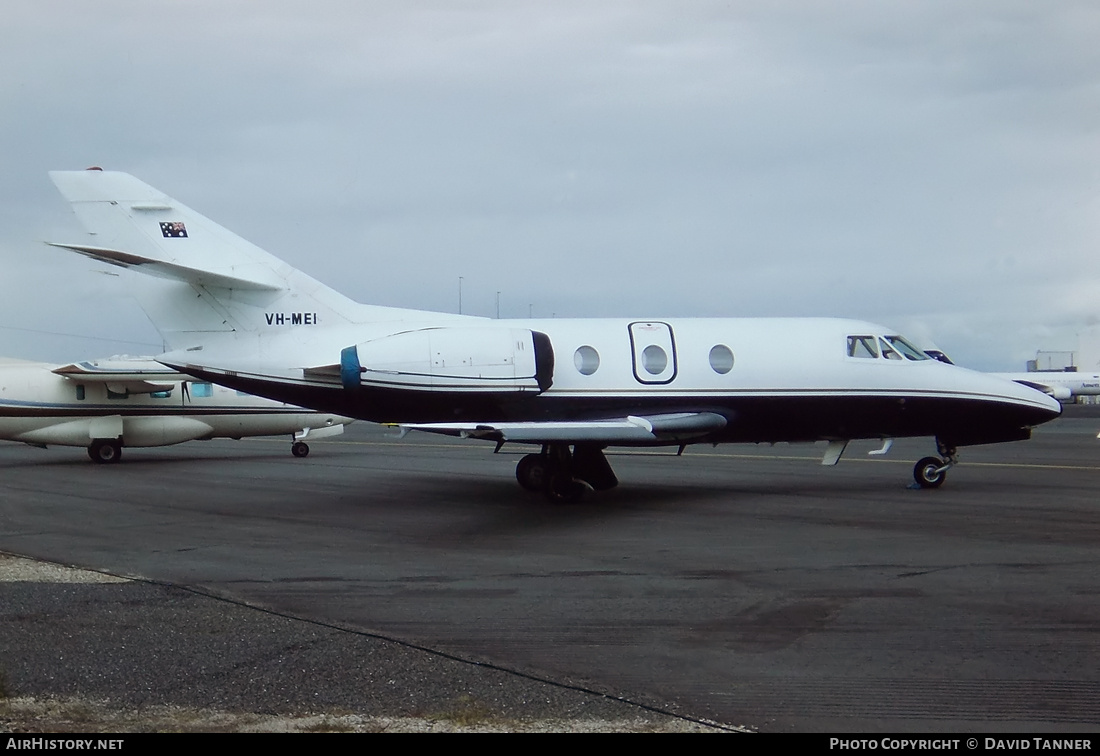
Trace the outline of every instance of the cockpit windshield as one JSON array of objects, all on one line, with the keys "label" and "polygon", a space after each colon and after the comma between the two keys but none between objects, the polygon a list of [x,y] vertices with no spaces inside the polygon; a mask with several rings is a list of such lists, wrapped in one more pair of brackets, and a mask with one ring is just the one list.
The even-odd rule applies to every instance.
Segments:
[{"label": "cockpit windshield", "polygon": [[899,361],[903,359],[914,361],[926,360],[930,358],[899,335],[887,335],[881,336],[857,334],[847,336],[847,353],[849,357],[869,359],[885,359]]},{"label": "cockpit windshield", "polygon": [[884,337],[892,346],[900,352],[908,359],[914,361],[918,361],[930,359],[924,352],[918,349],[899,335],[889,335]]}]

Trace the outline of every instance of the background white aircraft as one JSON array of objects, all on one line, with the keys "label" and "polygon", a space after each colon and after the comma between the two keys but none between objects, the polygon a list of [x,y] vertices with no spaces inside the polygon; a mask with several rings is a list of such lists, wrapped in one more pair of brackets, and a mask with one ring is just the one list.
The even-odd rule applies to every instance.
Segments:
[{"label": "background white aircraft", "polygon": [[[1060,401],[1067,402],[1078,396],[1091,396],[1100,395],[1100,373],[1091,372],[1041,370],[1024,372],[999,372],[991,374],[1029,387],[1042,392]],[[950,364],[954,364],[943,351],[936,349],[927,349],[924,353],[935,359]]]},{"label": "background white aircraft", "polygon": [[1036,371],[1017,373],[995,373],[994,375],[1037,389],[1060,401],[1070,401],[1078,396],[1089,396],[1100,395],[1100,373]]},{"label": "background white aircraft", "polygon": [[315,412],[239,392],[188,377],[145,357],[75,363],[62,366],[0,358],[0,438],[39,446],[56,445],[87,447],[90,458],[97,462],[119,462],[123,447],[165,446],[196,439],[278,435],[291,436],[293,456],[304,457],[310,452],[305,440],[340,434],[351,418]]},{"label": "background white aircraft", "polygon": [[[88,242],[57,244],[103,262],[150,275],[132,289],[172,351],[157,360],[201,378],[282,401],[407,428],[488,440],[540,443],[543,452],[522,458],[516,476],[525,487],[544,489],[552,499],[573,500],[587,487],[606,489],[618,483],[602,451],[609,445],[678,445],[728,442],[829,441],[824,463],[835,464],[850,439],[933,436],[940,456],[920,459],[913,472],[921,487],[940,486],[959,446],[1026,439],[1031,427],[1059,415],[1059,403],[1027,387],[930,359],[890,329],[868,322],[830,319],[699,319],[499,320],[357,304],[132,176],[94,169],[50,174],[92,237]],[[648,309],[657,299],[639,289],[639,303]]]}]

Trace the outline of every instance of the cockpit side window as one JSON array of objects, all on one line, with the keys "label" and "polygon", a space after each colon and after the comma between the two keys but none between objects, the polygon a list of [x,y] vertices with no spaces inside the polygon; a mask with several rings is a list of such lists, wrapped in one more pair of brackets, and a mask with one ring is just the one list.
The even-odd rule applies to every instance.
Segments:
[{"label": "cockpit side window", "polygon": [[847,352],[849,357],[866,358],[876,359],[879,355],[874,336],[864,335],[850,335],[848,338],[848,345]]}]

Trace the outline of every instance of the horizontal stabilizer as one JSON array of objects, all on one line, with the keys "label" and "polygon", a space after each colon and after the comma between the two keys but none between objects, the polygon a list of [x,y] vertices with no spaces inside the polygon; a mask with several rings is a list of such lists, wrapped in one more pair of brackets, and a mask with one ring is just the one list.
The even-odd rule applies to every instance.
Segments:
[{"label": "horizontal stabilizer", "polygon": [[628,416],[623,418],[583,421],[401,424],[402,429],[430,432],[461,437],[507,442],[543,443],[560,442],[638,443],[647,444],[697,439],[726,426],[728,420],[720,414],[707,412],[665,414],[650,416]]},{"label": "horizontal stabilizer", "polygon": [[105,263],[125,268],[136,268],[141,272],[161,278],[171,279],[202,286],[231,289],[247,289],[267,291],[276,291],[284,288],[284,284],[272,277],[265,281],[258,280],[198,269],[115,250],[85,245],[51,242],[46,242],[51,246],[67,249]]}]

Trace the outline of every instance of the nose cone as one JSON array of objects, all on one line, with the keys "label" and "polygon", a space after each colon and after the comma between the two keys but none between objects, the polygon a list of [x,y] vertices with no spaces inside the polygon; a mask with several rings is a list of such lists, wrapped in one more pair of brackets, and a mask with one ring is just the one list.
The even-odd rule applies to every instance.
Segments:
[{"label": "nose cone", "polygon": [[1062,409],[1060,402],[1041,391],[1005,378],[994,376],[987,377],[997,387],[990,391],[997,394],[1004,404],[1019,408],[1021,426],[1032,427],[1052,420],[1060,416]]},{"label": "nose cone", "polygon": [[1042,392],[1001,377],[928,360],[929,371],[936,374],[940,386],[951,386],[949,392],[952,397],[944,412],[937,416],[931,433],[949,446],[960,446],[1018,441],[1029,438],[1033,427],[1057,418],[1061,413],[1061,404]]},{"label": "nose cone", "polygon": [[996,443],[1030,438],[1033,427],[1057,418],[1061,413],[1061,406],[1058,401],[1038,390],[1001,377],[978,373],[974,375],[973,389],[982,396],[984,408],[973,413],[960,413],[953,431],[944,435],[953,437],[957,445]]}]

